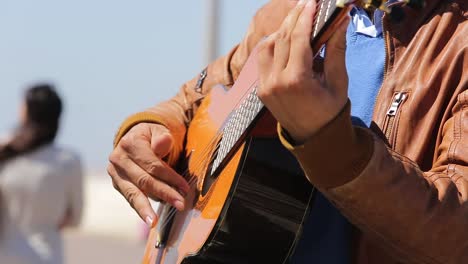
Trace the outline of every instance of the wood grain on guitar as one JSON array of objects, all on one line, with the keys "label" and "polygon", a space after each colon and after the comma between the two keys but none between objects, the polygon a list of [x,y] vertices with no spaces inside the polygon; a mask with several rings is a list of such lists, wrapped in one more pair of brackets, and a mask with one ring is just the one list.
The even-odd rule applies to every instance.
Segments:
[{"label": "wood grain on guitar", "polygon": [[[177,172],[187,178],[193,189],[186,197],[186,210],[179,212],[167,205],[162,205],[157,223],[151,230],[146,247],[142,264],[215,263],[284,263],[293,252],[297,241],[300,236],[303,222],[314,193],[313,188],[306,180],[296,160],[276,139],[275,121],[256,96],[257,78],[256,51],[254,50],[245,65],[234,86],[228,90],[221,87],[213,88],[211,93],[204,99],[188,129],[185,150],[185,166]],[[356,5],[367,8],[379,8],[389,11],[393,5],[411,4],[418,0],[393,1],[375,0],[360,1],[322,0],[317,3],[317,9],[311,41],[312,49],[317,52],[347,15],[350,7]]]}]

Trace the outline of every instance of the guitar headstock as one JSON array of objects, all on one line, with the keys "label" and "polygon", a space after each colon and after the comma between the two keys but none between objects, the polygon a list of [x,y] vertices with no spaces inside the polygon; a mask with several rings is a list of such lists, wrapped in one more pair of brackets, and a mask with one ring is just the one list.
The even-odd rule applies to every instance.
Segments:
[{"label": "guitar headstock", "polygon": [[379,9],[387,13],[391,13],[394,7],[399,7],[407,5],[414,8],[420,8],[424,6],[426,0],[336,0],[336,6],[343,8],[350,5],[360,6],[361,7],[368,10],[372,10]]}]

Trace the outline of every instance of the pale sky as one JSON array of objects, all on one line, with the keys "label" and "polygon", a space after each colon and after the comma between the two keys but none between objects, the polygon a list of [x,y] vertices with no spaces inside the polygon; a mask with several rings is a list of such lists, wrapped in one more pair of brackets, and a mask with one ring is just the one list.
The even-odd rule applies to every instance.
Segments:
[{"label": "pale sky", "polygon": [[[0,4],[0,134],[5,135],[14,127],[23,90],[29,84],[40,81],[50,81],[54,83],[65,100],[66,107],[58,142],[73,148],[80,153],[87,167],[95,169],[104,168],[111,148],[114,134],[121,121],[128,115],[152,105],[173,95],[184,81],[192,78],[203,68],[204,6],[205,0],[168,1],[148,0],[125,1],[121,0],[83,0],[75,1],[53,0],[2,0]],[[224,54],[243,37],[253,13],[268,0],[219,0],[222,4],[220,27],[219,53]]]}]

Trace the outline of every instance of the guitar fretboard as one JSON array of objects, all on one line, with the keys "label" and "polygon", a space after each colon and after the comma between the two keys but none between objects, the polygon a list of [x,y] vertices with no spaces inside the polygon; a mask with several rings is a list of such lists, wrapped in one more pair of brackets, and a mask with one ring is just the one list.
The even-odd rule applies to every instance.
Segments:
[{"label": "guitar fretboard", "polygon": [[264,106],[260,100],[257,95],[257,85],[252,90],[244,99],[237,109],[233,111],[230,117],[227,121],[223,128],[222,138],[219,144],[217,154],[215,159],[213,163],[211,173],[213,174],[235,145],[245,133]]}]

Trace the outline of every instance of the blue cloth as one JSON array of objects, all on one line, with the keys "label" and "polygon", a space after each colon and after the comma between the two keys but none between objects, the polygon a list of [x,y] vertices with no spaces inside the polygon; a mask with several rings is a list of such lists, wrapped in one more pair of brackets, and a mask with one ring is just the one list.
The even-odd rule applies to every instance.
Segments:
[{"label": "blue cloth", "polygon": [[[351,101],[351,111],[353,124],[368,127],[371,123],[374,106],[378,91],[382,83],[385,57],[385,51],[381,28],[372,24],[364,11],[354,8],[351,13],[352,19],[348,27],[347,34],[346,66],[349,78],[348,95]],[[299,242],[295,252],[291,259],[291,263],[298,264],[342,264],[351,263],[351,244],[352,226],[341,213],[328,202],[321,194],[317,193],[305,224],[302,237]]]},{"label": "blue cloth", "polygon": [[[384,73],[385,56],[384,39],[381,30],[375,38],[356,31],[357,27],[354,23],[350,23],[347,33],[346,66],[349,78],[348,95],[351,101],[351,113],[353,120],[353,124],[367,127],[371,124],[375,102],[378,92],[383,80]],[[352,17],[359,16],[366,16],[365,12],[354,8],[351,13]]]}]

